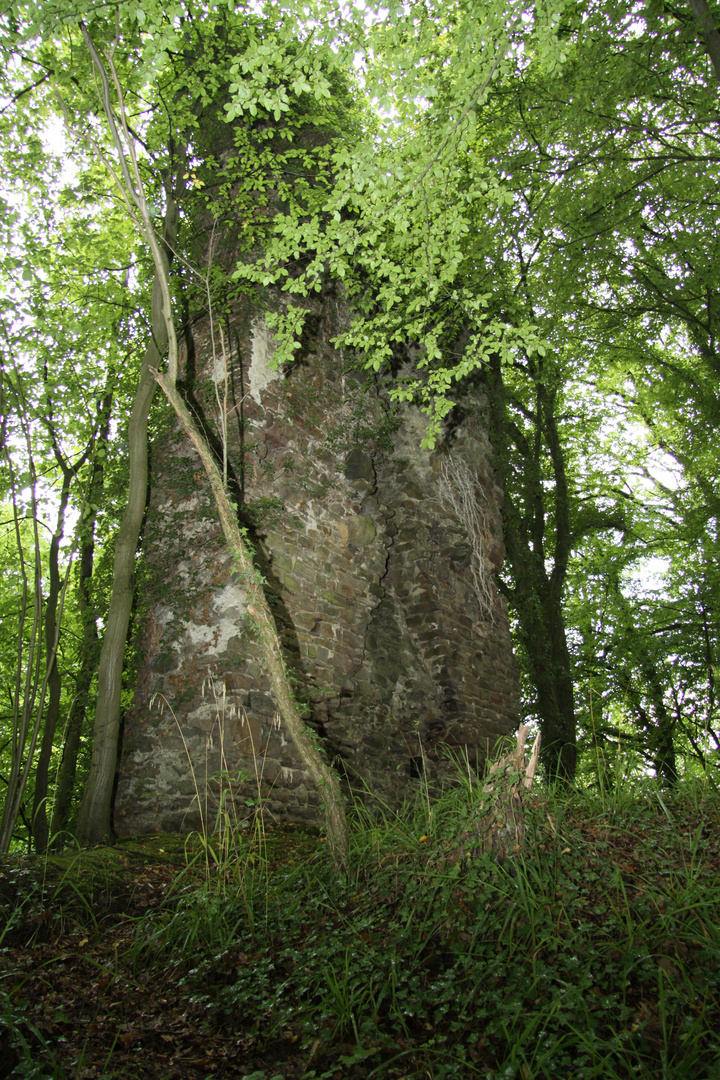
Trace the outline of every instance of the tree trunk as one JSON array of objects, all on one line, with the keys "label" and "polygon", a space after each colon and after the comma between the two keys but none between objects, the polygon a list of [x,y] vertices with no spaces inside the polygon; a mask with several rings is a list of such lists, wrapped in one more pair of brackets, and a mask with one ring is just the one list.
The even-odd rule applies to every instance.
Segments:
[{"label": "tree trunk", "polygon": [[38,854],[47,851],[49,836],[47,810],[48,778],[56,728],[60,709],[61,679],[54,648],[58,626],[58,611],[61,589],[59,562],[59,550],[64,532],[64,520],[74,472],[65,469],[55,529],[50,545],[49,558],[49,589],[46,603],[45,630],[45,648],[46,664],[50,666],[48,674],[48,703],[45,715],[40,751],[36,767],[32,817],[32,832],[34,849]]},{"label": "tree trunk", "polygon": [[[82,625],[82,658],[75,686],[75,692],[65,727],[61,760],[58,771],[50,833],[51,847],[63,847],[63,835],[67,830],[70,814],[81,735],[89,702],[89,694],[98,659],[98,636],[96,623],[89,600],[89,580],[92,574],[93,542],[82,545],[80,577],[78,588],[78,598],[79,612]],[[85,571],[89,552],[90,572]]]},{"label": "tree trunk", "polygon": [[[108,839],[112,835],[111,816],[113,791],[118,749],[123,662],[134,593],[134,567],[140,531],[146,505],[148,478],[148,453],[147,430],[149,413],[157,384],[150,370],[158,365],[168,340],[166,321],[163,311],[163,281],[156,270],[152,293],[152,338],[143,357],[138,384],[128,425],[129,465],[128,500],[116,540],[112,591],[100,658],[91,763],[81,803],[75,836],[81,844],[96,844]],[[168,197],[163,234],[164,244],[174,247],[177,227],[177,208],[173,199]],[[167,247],[160,255],[168,265]]]},{"label": "tree trunk", "polygon": [[[531,435],[521,431],[511,414],[499,356],[491,359],[488,386],[493,444],[497,466],[504,489],[503,532],[514,588],[504,590],[518,617],[520,635],[527,655],[542,732],[542,761],[549,779],[572,781],[576,767],[576,722],[571,658],[568,649],[562,600],[571,545],[571,525],[565,460],[554,411],[554,394],[544,384],[542,372],[528,363],[528,374],[534,381],[534,409],[525,413],[534,419]],[[551,496],[545,490],[543,464],[548,456],[555,476],[552,506],[545,505]],[[552,556],[552,572],[547,571],[548,556]]]},{"label": "tree trunk", "polygon": [[573,681],[562,610],[551,595],[540,598],[538,617],[520,614],[521,634],[529,660],[533,681],[536,688],[538,711],[542,719],[543,750],[542,759],[549,776],[567,782],[574,778],[576,766],[576,724]]},{"label": "tree trunk", "polygon": [[104,479],[104,464],[107,448],[113,392],[111,387],[105,394],[101,409],[101,423],[95,446],[103,451],[102,455],[94,455],[93,470],[87,499],[88,513],[81,526],[79,578],[77,589],[78,607],[82,629],[81,658],[74,694],[65,729],[61,761],[58,771],[51,828],[51,844],[61,848],[70,815],[80,741],[89,701],[89,694],[98,663],[98,634],[96,620],[92,608],[90,590],[94,560],[94,534],[98,507],[101,503]]},{"label": "tree trunk", "polygon": [[700,27],[706,47],[709,56],[718,82],[720,82],[720,34],[714,22],[713,17],[705,0],[689,0],[692,11]]}]

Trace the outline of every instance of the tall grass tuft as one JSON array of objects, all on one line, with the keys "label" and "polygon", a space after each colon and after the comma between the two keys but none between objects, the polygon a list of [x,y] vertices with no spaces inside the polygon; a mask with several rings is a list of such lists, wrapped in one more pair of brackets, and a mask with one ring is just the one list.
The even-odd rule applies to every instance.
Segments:
[{"label": "tall grass tuft", "polygon": [[[220,771],[210,778],[206,772],[201,785],[183,732],[171,705],[159,694],[151,701],[170,711],[182,740],[194,786],[194,801],[200,814],[200,829],[187,835],[185,846],[186,870],[177,876],[160,913],[150,912],[138,929],[133,953],[135,967],[176,955],[190,956],[204,945],[214,951],[221,950],[237,938],[241,924],[253,935],[256,915],[260,912],[269,893],[268,872],[268,839],[262,792],[264,758],[250,736],[252,764],[256,795],[252,801],[238,791],[238,783],[247,779],[244,775],[231,772],[227,763],[224,740],[226,708],[225,691],[218,697],[213,680],[207,679],[202,691],[212,693],[215,707],[215,723],[207,739],[216,738],[220,749]],[[216,793],[211,801],[209,794],[210,782],[216,783]]]}]

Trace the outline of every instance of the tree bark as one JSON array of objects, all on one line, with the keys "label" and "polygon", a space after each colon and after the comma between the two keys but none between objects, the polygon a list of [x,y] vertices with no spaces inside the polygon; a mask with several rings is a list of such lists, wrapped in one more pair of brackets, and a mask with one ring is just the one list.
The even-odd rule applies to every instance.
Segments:
[{"label": "tree bark", "polygon": [[523,643],[529,659],[532,678],[536,689],[538,710],[542,723],[543,747],[542,760],[549,776],[554,779],[569,781],[574,778],[576,766],[576,721],[571,661],[566,638],[564,616],[559,602],[551,595],[542,595],[545,590],[540,590],[537,598],[531,597],[526,605],[518,605]]},{"label": "tree bark", "polygon": [[47,810],[48,778],[56,728],[60,710],[61,678],[54,647],[58,628],[58,609],[61,591],[61,581],[59,565],[59,550],[64,532],[64,520],[74,472],[68,469],[64,473],[55,531],[51,540],[49,555],[49,588],[46,603],[45,630],[45,657],[50,669],[48,673],[48,703],[45,715],[40,750],[36,767],[32,817],[32,833],[34,850],[38,853],[44,853],[48,848],[49,832]]},{"label": "tree bark", "polygon": [[705,0],[689,0],[691,8],[702,33],[707,52],[709,56],[717,79],[720,84],[720,34],[714,22],[713,17]]},{"label": "tree bark", "polygon": [[106,392],[102,402],[100,427],[95,446],[103,451],[102,455],[95,455],[87,502],[89,508],[85,520],[81,525],[79,571],[77,598],[82,631],[80,664],[73,698],[66,723],[61,760],[59,766],[53,808],[50,844],[61,848],[69,822],[81,735],[89,703],[91,684],[97,668],[99,640],[96,620],[92,608],[90,589],[94,562],[94,534],[98,507],[101,503],[104,479],[104,462],[107,449],[113,390],[109,383],[113,373],[109,373]]},{"label": "tree bark", "polygon": [[[544,387],[540,372],[530,372],[536,379],[533,428],[531,437],[520,430],[511,417],[500,357],[491,360],[489,394],[493,446],[504,491],[503,517],[504,541],[515,587],[505,591],[517,614],[521,639],[528,659],[542,734],[542,762],[550,779],[569,781],[574,778],[576,766],[576,721],[571,659],[568,648],[562,602],[571,542],[571,526],[565,460],[554,413],[554,395]],[[548,452],[554,475],[554,536],[548,529],[549,516],[543,482],[542,455]],[[548,574],[545,561],[549,554],[553,560],[553,570]],[[520,458],[520,468],[511,466]]]},{"label": "tree bark", "polygon": [[63,834],[67,831],[70,815],[81,735],[89,702],[89,695],[98,660],[98,637],[97,626],[91,607],[89,591],[94,552],[94,540],[82,544],[80,556],[80,580],[78,584],[78,604],[82,630],[82,656],[75,686],[75,691],[65,727],[62,752],[57,778],[50,832],[50,843],[52,847],[62,847],[64,843]]}]

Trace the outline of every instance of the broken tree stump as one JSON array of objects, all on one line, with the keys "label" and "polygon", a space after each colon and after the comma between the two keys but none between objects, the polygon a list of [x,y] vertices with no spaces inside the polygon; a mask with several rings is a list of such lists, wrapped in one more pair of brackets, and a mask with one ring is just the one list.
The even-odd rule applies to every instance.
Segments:
[{"label": "broken tree stump", "polygon": [[487,797],[481,805],[478,819],[459,838],[461,846],[452,856],[451,863],[486,852],[492,852],[500,864],[523,848],[525,835],[524,802],[531,787],[537,769],[541,738],[539,733],[533,745],[529,760],[525,760],[525,746],[530,728],[522,724],[518,732],[516,748],[491,766],[487,780],[482,789],[483,794]]}]

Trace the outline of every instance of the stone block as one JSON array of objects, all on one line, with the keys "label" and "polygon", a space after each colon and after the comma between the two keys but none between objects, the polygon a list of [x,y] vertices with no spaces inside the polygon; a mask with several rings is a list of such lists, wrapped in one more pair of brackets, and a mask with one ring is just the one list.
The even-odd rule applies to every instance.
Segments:
[{"label": "stone block", "polygon": [[243,713],[230,719],[228,726],[231,739],[235,746],[237,753],[251,757],[258,757],[260,753],[262,734],[261,720],[255,716]]},{"label": "stone block", "polygon": [[253,686],[253,679],[244,671],[233,671],[225,674],[224,679],[224,684],[226,692],[230,693],[248,690]]},{"label": "stone block", "polygon": [[363,547],[372,543],[376,535],[376,526],[372,519],[363,515],[356,515],[339,522],[337,528],[343,546]]},{"label": "stone block", "polygon": [[262,716],[272,716],[277,710],[274,700],[269,694],[254,691],[249,695],[248,709],[254,714],[259,714]]},{"label": "stone block", "polygon": [[375,480],[375,471],[372,459],[369,454],[359,448],[355,448],[346,456],[344,468],[345,475],[350,482],[355,481],[362,480],[372,485]]},{"label": "stone block", "polygon": [[282,552],[277,552],[272,554],[272,567],[275,572],[281,571],[289,575],[293,574],[293,558],[289,555]]}]

